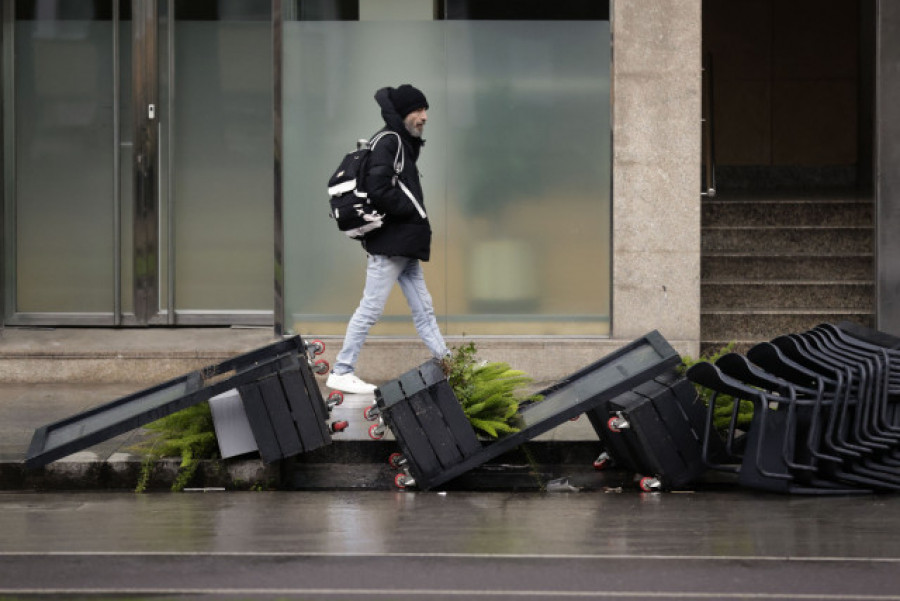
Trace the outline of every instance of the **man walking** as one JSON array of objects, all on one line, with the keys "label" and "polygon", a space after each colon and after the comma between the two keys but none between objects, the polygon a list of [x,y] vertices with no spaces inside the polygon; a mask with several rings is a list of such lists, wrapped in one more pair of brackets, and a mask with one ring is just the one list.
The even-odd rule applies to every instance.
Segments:
[{"label": "man walking", "polygon": [[[386,125],[380,132],[395,132],[381,137],[373,147],[365,180],[365,187],[374,206],[384,217],[383,226],[368,233],[361,243],[368,254],[365,289],[361,300],[348,325],[342,349],[337,356],[334,368],[325,384],[330,388],[348,393],[370,393],[377,387],[359,379],[354,372],[358,356],[371,328],[380,318],[394,283],[399,283],[409,305],[418,334],[434,356],[440,359],[449,353],[435,317],[432,299],[427,289],[420,261],[429,261],[432,232],[424,207],[423,193],[416,162],[424,142],[422,136],[429,106],[423,93],[408,83],[395,88],[387,87],[376,91],[375,99],[380,107]],[[402,167],[398,176],[394,166],[399,155]]]}]

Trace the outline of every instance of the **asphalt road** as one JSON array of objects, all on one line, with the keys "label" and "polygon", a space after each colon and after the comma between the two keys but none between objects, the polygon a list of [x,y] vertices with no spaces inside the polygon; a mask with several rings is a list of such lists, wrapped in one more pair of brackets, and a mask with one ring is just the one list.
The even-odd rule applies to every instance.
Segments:
[{"label": "asphalt road", "polygon": [[808,498],[754,494],[742,491],[683,494],[625,493],[437,493],[385,492],[247,493],[219,492],[137,495],[129,493],[0,493],[0,598],[217,599],[475,599],[831,599],[900,600],[900,497]]}]

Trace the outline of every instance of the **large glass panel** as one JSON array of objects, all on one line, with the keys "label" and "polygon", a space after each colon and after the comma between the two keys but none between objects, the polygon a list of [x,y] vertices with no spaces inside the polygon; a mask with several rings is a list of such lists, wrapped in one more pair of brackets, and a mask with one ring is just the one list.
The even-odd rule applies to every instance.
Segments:
[{"label": "large glass panel", "polygon": [[[305,21],[284,23],[283,84],[284,267],[286,318],[284,327],[316,332],[342,334],[348,318],[358,303],[364,282],[365,254],[360,245],[339,233],[328,216],[326,183],[341,155],[354,148],[357,139],[369,137],[384,125],[373,97],[376,90],[386,85],[399,85],[416,73],[415,84],[425,90],[432,108],[426,135],[428,141],[417,163],[423,175],[426,207],[435,226],[440,227],[445,199],[441,182],[444,176],[443,163],[446,150],[430,143],[432,139],[446,140],[446,128],[443,74],[433,66],[442,63],[444,39],[441,22],[341,22]],[[383,317],[372,334],[413,332],[401,292],[394,290]],[[445,314],[445,301],[436,287],[442,278],[443,234],[436,230],[432,262],[424,265],[438,314]],[[389,43],[403,38],[404,44]]]},{"label": "large glass panel", "polygon": [[272,91],[271,12],[269,0],[197,2],[187,0],[176,3],[175,17],[173,126],[170,153],[174,218],[175,310],[205,312],[272,311],[273,283]]},{"label": "large glass panel", "polygon": [[[431,262],[425,265],[426,277],[446,334],[536,334],[543,335],[608,334],[610,297],[610,230],[609,21],[462,21],[389,20],[385,21],[285,21],[283,41],[283,142],[286,328],[340,336],[359,300],[364,280],[365,254],[358,244],[342,236],[327,217],[326,180],[342,155],[383,125],[373,94],[380,87],[410,82],[424,90],[430,104],[425,146],[419,161],[426,204],[435,234]],[[396,289],[374,334],[414,335],[408,309],[400,291]]]},{"label": "large glass panel", "polygon": [[446,23],[447,124],[446,189],[447,198],[445,276],[449,334],[604,334],[608,332],[609,291],[610,179],[609,77],[609,38],[607,21],[457,21]]},{"label": "large glass panel", "polygon": [[14,31],[15,63],[14,75],[15,155],[15,222],[7,224],[15,238],[15,306],[6,309],[19,312],[48,312],[111,313],[114,303],[113,151],[113,28],[111,4],[92,0],[18,2]]}]

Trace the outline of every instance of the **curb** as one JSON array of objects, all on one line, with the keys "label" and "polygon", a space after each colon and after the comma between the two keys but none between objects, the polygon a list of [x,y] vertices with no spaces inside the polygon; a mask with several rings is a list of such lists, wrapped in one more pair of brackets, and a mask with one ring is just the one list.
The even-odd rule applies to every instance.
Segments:
[{"label": "curb", "polygon": [[[389,455],[399,449],[395,441],[341,441],[314,451],[267,465],[259,457],[203,460],[186,490],[397,490],[393,480],[397,472],[386,462]],[[451,490],[545,490],[551,481],[568,478],[573,486],[590,490],[623,486],[629,478],[624,471],[613,469],[600,472],[593,468],[593,460],[598,451],[598,441],[532,441],[463,475],[441,488]],[[22,461],[0,461],[0,491],[84,491],[91,490],[134,491],[145,460],[137,455],[118,453],[103,461],[88,453],[79,453],[39,468],[28,469]],[[155,462],[147,491],[168,491],[177,477],[180,459],[164,458]]]}]

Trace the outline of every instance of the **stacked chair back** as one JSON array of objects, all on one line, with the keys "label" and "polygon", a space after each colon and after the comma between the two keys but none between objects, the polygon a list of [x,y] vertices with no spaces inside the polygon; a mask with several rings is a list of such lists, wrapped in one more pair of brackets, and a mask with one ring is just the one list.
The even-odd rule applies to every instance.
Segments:
[{"label": "stacked chair back", "polygon": [[[750,488],[796,494],[850,494],[900,490],[900,415],[897,410],[900,392],[900,339],[855,325],[845,324],[822,324],[803,333],[786,335],[755,345],[744,354],[728,353],[712,363],[701,361],[686,371],[687,379],[712,391],[704,431],[703,461],[711,468],[738,474],[738,482]],[[731,416],[726,427],[714,427],[714,415],[724,407],[723,394],[732,397]],[[748,426],[739,424],[740,400],[752,404],[752,418]]]}]

